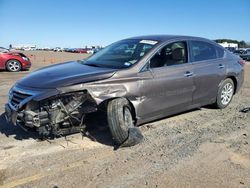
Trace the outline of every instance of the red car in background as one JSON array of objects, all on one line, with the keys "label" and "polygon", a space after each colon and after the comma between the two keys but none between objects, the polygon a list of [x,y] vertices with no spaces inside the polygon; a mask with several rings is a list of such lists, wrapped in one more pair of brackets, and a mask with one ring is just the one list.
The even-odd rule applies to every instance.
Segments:
[{"label": "red car in background", "polygon": [[27,70],[31,67],[31,63],[28,57],[23,54],[22,53],[13,51],[13,52],[3,48],[0,48],[0,70],[7,70],[11,72],[17,72],[21,70]]},{"label": "red car in background", "polygon": [[88,53],[88,51],[89,50],[85,49],[78,48],[73,51],[76,53]]}]

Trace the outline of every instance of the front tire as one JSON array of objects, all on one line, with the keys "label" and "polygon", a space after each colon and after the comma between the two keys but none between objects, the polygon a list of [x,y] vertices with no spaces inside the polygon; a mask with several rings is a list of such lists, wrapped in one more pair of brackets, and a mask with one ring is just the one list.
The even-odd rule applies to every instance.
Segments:
[{"label": "front tire", "polygon": [[8,60],[6,64],[6,69],[11,72],[17,72],[21,70],[21,63],[19,61],[15,60]]},{"label": "front tire", "polygon": [[129,134],[129,128],[133,128],[134,126],[130,105],[128,100],[124,98],[116,98],[118,99],[114,99],[108,103],[107,112],[107,118],[110,131],[113,138],[116,144],[120,145],[125,142],[128,138]]},{"label": "front tire", "polygon": [[222,109],[228,106],[232,100],[234,92],[234,88],[235,88],[233,80],[229,78],[228,78],[224,80],[221,84],[218,91],[217,95],[217,99],[215,104],[217,108]]}]

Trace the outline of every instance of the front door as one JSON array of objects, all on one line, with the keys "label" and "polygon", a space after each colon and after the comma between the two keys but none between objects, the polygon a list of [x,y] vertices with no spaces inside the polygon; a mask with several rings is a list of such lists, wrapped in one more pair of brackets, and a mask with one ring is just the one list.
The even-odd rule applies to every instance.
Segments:
[{"label": "front door", "polygon": [[140,117],[148,119],[154,119],[162,117],[179,112],[186,108],[188,106],[192,104],[192,96],[194,88],[193,74],[192,69],[192,64],[188,63],[187,44],[181,41],[182,42],[176,42],[169,44],[164,47],[151,58],[149,62],[150,66],[149,70],[152,75],[152,79],[149,79],[142,82],[141,89],[142,93],[141,96],[144,97],[143,102],[141,106],[141,112]]}]

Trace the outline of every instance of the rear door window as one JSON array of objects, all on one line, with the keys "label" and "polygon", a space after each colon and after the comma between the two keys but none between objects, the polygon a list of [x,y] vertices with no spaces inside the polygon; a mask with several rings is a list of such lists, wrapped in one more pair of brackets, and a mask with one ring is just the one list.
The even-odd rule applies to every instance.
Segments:
[{"label": "rear door window", "polygon": [[190,41],[190,48],[192,59],[192,61],[201,61],[215,59],[217,58],[217,54],[215,46],[209,43],[201,41]]}]

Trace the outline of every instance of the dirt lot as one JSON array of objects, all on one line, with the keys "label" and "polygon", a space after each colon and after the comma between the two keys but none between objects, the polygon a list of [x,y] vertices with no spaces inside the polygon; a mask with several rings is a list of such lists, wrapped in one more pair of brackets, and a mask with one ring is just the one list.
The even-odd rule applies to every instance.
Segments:
[{"label": "dirt lot", "polygon": [[[93,128],[91,133],[98,141],[93,141],[79,134],[75,134],[64,138],[38,142],[34,134],[27,133],[18,127],[7,125],[4,119],[4,111],[3,106],[7,100],[7,93],[13,83],[30,72],[9,73],[5,72],[0,72],[0,120],[0,187],[101,187],[227,187],[250,187],[250,113],[242,113],[238,111],[244,107],[250,107],[250,62],[245,67],[245,80],[244,87],[234,98],[230,106],[222,111],[208,107],[194,110],[144,125],[140,128],[145,137],[144,141],[140,144],[130,148],[124,148],[114,151],[113,144],[106,126],[93,120]],[[57,62],[83,58],[87,55],[53,52],[28,52],[33,62],[32,70]]]}]

